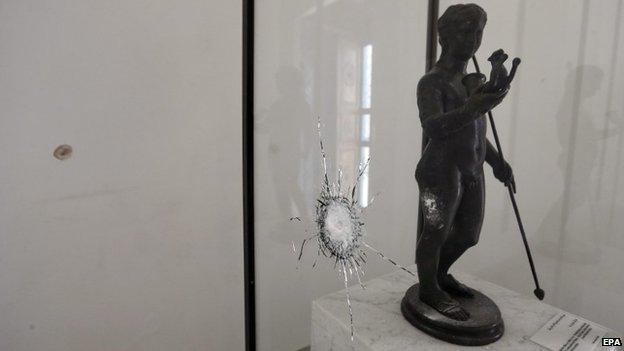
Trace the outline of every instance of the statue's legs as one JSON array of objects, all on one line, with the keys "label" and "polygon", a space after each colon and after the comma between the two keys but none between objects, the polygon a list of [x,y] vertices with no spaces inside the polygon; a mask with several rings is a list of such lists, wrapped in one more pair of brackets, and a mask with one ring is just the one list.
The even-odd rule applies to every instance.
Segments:
[{"label": "statue's legs", "polygon": [[485,194],[485,187],[483,173],[467,182],[462,182],[462,196],[452,226],[452,228],[441,250],[438,277],[439,285],[447,292],[460,296],[469,297],[473,296],[472,292],[469,288],[455,280],[453,276],[448,274],[448,270],[463,253],[471,247],[477,244],[483,221],[484,214]]},{"label": "statue's legs", "polygon": [[468,320],[469,314],[439,286],[438,275],[442,248],[450,232],[461,198],[459,172],[454,170],[447,172],[438,172],[432,177],[417,177],[420,190],[420,201],[423,214],[423,228],[417,244],[416,260],[420,285],[419,292],[420,299],[444,315],[457,320]]}]

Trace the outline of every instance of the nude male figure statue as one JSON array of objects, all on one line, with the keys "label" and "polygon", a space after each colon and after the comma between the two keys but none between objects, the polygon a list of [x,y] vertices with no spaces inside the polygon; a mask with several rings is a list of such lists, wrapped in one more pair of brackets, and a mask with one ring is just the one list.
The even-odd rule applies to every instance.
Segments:
[{"label": "nude male figure statue", "polygon": [[455,320],[464,321],[470,318],[469,314],[453,297],[471,297],[473,293],[471,289],[458,281],[448,273],[449,269],[466,250],[477,243],[483,222],[485,191],[483,165],[486,161],[493,169],[495,177],[502,182],[515,186],[511,166],[500,159],[496,150],[486,137],[487,122],[484,115],[499,104],[505,97],[509,89],[509,83],[495,90],[474,88],[474,81],[468,84],[465,78],[471,77],[466,72],[467,64],[479,47],[487,17],[485,11],[475,4],[449,6],[438,22],[438,31],[442,49],[441,56],[435,65],[420,81],[417,89],[419,113],[423,130],[429,141],[417,166],[416,175],[420,192],[420,201],[423,217],[423,227],[418,239],[416,258],[420,283],[419,298],[440,313]]}]

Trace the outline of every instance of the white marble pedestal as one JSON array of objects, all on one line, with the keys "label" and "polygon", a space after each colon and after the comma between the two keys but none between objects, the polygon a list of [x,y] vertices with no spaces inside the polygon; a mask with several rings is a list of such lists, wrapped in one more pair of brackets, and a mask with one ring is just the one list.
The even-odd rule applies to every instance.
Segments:
[{"label": "white marble pedestal", "polygon": [[415,350],[438,351],[467,349],[474,350],[482,349],[489,350],[548,350],[529,340],[546,322],[562,310],[538,301],[535,297],[522,295],[491,283],[466,274],[454,274],[459,280],[479,290],[496,302],[500,309],[505,323],[505,333],[501,340],[489,345],[480,347],[463,347],[438,340],[416,329],[403,318],[400,309],[400,303],[406,290],[416,281],[413,277],[402,271],[398,271],[366,282],[366,290],[362,290],[358,285],[350,288],[356,334],[353,342],[350,341],[350,325],[344,290],[324,296],[312,303],[311,351],[402,351]]}]

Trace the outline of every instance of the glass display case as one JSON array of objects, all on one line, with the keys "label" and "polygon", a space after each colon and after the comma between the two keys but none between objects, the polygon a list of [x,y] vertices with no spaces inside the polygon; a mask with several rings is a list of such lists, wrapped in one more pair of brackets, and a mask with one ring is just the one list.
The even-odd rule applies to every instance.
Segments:
[{"label": "glass display case", "polygon": [[[288,220],[293,216],[311,220],[322,177],[316,122],[321,119],[331,175],[341,169],[345,179],[353,180],[358,164],[370,157],[370,167],[361,180],[360,205],[364,207],[367,239],[401,263],[414,263],[418,209],[418,188],[413,174],[421,152],[422,133],[416,102],[416,84],[425,71],[428,12],[428,2],[335,0],[299,1],[266,0],[255,3],[255,229],[257,338],[258,350],[298,350],[309,345],[311,300],[343,287],[333,263],[321,261],[313,269],[314,248],[299,262],[292,248],[305,238],[306,225]],[[621,274],[623,244],[624,182],[622,158],[623,101],[617,97],[624,87],[622,28],[622,1],[481,1],[474,1],[488,12],[488,22],[477,58],[483,62],[498,47],[523,60],[507,100],[495,111],[498,131],[515,174],[518,190],[517,197],[548,303],[616,329],[624,325],[624,281]],[[486,215],[480,244],[462,257],[456,268],[528,295],[533,283],[506,191],[486,169],[488,187]],[[367,266],[366,280],[396,269],[372,257]],[[442,0],[439,4],[440,12],[455,2]]]}]

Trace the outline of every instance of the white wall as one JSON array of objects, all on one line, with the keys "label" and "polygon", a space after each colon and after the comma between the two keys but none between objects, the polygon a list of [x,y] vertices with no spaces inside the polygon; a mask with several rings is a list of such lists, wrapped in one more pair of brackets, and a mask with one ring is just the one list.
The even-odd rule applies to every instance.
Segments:
[{"label": "white wall", "polygon": [[[420,153],[421,132],[414,92],[417,81],[425,70],[426,1],[396,0],[304,0],[261,0],[256,3],[256,223],[258,350],[293,351],[309,344],[311,301],[315,298],[343,288],[343,278],[333,270],[333,262],[321,259],[315,269],[311,267],[317,255],[315,243],[309,245],[297,270],[297,259],[292,250],[293,241],[298,247],[306,236],[304,229],[314,227],[288,221],[294,214],[310,221],[321,182],[321,165],[316,127],[317,115],[323,121],[331,174],[335,177],[337,167],[342,166],[347,184],[351,183],[363,147],[369,147],[372,159],[370,167],[369,196],[379,194],[365,216],[367,241],[398,261],[407,264],[413,264],[415,248],[418,194],[413,172]],[[370,142],[361,139],[361,96],[363,81],[363,47],[372,45],[372,89]],[[392,266],[370,254],[366,279],[394,270]]]},{"label": "white wall", "polygon": [[[241,1],[90,0],[74,1],[3,0],[0,6],[0,145],[3,155],[0,159],[0,351],[163,350],[243,350],[243,325],[241,165]],[[55,147],[63,142],[74,146],[74,156],[62,163],[51,156]]]},{"label": "white wall", "polygon": [[[622,152],[624,145],[624,102],[621,97],[624,86],[624,47],[623,25],[624,0],[591,1],[587,0],[518,0],[502,2],[494,0],[476,0],[489,14],[479,57],[482,65],[489,73],[486,59],[492,51],[500,47],[523,60],[508,98],[494,113],[504,149],[514,168],[518,191],[517,197],[542,284],[546,294],[546,302],[594,320],[618,331],[624,331],[624,276],[621,271],[624,264],[624,167]],[[505,192],[488,173],[489,181],[486,218],[480,244],[469,252],[457,265],[462,269],[526,294],[531,294],[533,283],[513,214]],[[450,5],[458,1],[441,1],[440,14]]]}]

